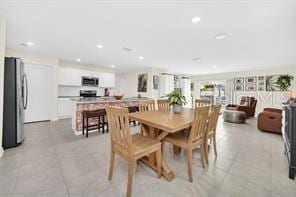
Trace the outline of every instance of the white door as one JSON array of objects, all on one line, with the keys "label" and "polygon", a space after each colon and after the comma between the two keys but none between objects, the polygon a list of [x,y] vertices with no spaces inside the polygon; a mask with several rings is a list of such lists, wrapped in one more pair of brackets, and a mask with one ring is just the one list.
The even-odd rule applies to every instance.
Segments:
[{"label": "white door", "polygon": [[52,79],[52,70],[51,66],[40,65],[34,64],[25,64],[25,72],[27,76],[28,84],[28,105],[25,111],[25,122],[30,122],[39,121],[50,120],[51,114],[51,93],[52,87],[51,89]]}]

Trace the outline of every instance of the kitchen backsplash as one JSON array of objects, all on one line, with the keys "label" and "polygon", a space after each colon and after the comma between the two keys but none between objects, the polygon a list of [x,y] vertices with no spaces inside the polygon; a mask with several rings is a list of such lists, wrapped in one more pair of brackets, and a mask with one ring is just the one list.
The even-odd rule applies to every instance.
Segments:
[{"label": "kitchen backsplash", "polygon": [[[58,96],[79,96],[80,89],[81,90],[97,90],[97,96],[104,96],[104,88],[90,87],[82,87],[84,86],[78,87],[61,86],[59,86],[59,89]],[[108,91],[110,91],[110,96],[114,95],[113,94],[113,88],[112,88]]]}]

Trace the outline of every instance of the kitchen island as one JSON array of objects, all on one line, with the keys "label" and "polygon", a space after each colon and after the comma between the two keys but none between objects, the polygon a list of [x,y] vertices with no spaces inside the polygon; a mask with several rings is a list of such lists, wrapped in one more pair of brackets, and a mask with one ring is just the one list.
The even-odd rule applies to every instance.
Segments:
[{"label": "kitchen island", "polygon": [[[92,111],[93,110],[103,109],[107,106],[109,105],[114,106],[125,107],[134,106],[138,106],[140,100],[147,100],[150,98],[142,98],[132,97],[130,98],[124,98],[120,100],[117,100],[113,98],[76,98],[71,99],[73,103],[72,114],[72,128],[75,133],[75,135],[81,135],[82,133],[82,112],[86,110]],[[96,120],[90,120],[90,125],[95,123]]]}]

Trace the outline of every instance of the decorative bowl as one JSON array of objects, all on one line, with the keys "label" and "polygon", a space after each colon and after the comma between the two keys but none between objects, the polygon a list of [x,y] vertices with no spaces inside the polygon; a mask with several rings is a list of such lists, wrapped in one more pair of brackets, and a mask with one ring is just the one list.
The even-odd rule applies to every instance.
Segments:
[{"label": "decorative bowl", "polygon": [[114,98],[117,100],[121,100],[122,99],[124,95],[114,95]]}]

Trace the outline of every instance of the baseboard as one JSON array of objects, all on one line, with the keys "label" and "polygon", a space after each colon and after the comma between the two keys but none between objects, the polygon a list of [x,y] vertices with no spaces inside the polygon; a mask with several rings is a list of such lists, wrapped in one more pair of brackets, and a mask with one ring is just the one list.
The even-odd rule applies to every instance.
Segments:
[{"label": "baseboard", "polygon": [[0,148],[0,158],[3,156],[4,152],[3,148],[1,146]]}]

